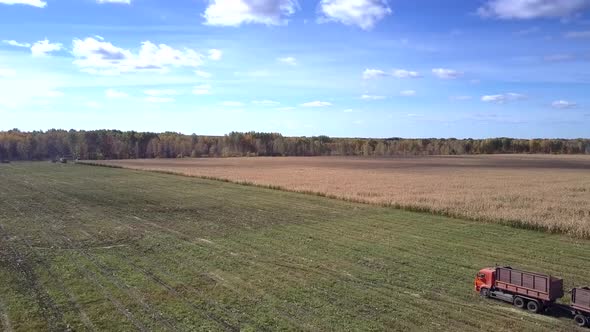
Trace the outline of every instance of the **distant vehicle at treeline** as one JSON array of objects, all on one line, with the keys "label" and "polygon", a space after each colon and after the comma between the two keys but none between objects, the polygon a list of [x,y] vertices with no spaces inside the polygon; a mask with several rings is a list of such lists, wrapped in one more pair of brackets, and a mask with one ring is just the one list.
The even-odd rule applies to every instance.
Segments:
[{"label": "distant vehicle at treeline", "polygon": [[578,154],[590,154],[590,139],[523,139],[501,138],[479,139],[439,139],[435,138],[421,139],[389,138],[378,139],[364,138],[333,138],[326,136],[302,137],[286,137],[278,133],[236,132],[221,136],[186,135],[172,132],[158,133],[110,130],[78,131],[55,130],[26,132],[15,130],[0,132],[0,160],[50,160],[59,156],[70,155],[78,159],[123,159],[148,158],[213,157],[250,156],[372,156],[383,157],[401,155],[433,155],[525,153]]}]

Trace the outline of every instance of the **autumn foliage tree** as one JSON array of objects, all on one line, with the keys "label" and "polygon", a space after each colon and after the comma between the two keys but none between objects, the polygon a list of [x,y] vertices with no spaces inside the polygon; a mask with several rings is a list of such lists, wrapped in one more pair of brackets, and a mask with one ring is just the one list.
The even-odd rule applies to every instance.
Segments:
[{"label": "autumn foliage tree", "polygon": [[0,160],[46,160],[64,156],[74,158],[95,160],[100,159],[167,158],[200,157],[264,156],[370,156],[384,157],[400,155],[432,155],[520,153],[571,154],[590,154],[590,139],[523,139],[501,138],[479,139],[408,139],[398,138],[376,139],[354,138],[332,138],[327,136],[301,137],[286,137],[276,133],[242,132],[232,132],[223,136],[186,135],[173,132],[158,133],[110,130],[81,131],[69,130],[56,130],[25,132],[15,129],[0,133]]}]

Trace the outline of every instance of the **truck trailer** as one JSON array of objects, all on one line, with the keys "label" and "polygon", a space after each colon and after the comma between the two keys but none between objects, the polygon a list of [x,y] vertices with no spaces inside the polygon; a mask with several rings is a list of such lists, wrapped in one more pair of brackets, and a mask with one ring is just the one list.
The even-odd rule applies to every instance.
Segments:
[{"label": "truck trailer", "polygon": [[587,326],[590,322],[590,288],[586,287],[574,288],[571,292],[571,305],[557,304],[556,301],[564,296],[563,285],[563,279],[544,274],[519,270],[508,267],[482,268],[477,274],[475,280],[475,289],[482,297],[499,299],[510,303],[519,308],[535,313],[540,313],[551,307],[558,307],[570,312],[578,326]]}]

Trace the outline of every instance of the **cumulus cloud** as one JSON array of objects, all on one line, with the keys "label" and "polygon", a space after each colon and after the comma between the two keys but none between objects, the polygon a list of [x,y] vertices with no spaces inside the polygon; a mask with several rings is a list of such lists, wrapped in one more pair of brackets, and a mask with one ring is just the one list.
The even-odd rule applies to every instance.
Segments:
[{"label": "cumulus cloud", "polygon": [[280,108],[275,108],[275,110],[280,111],[288,111],[296,109],[295,107],[278,107]]},{"label": "cumulus cloud", "polygon": [[590,30],[586,30],[588,31],[570,31],[565,34],[565,37],[568,38],[590,38]]},{"label": "cumulus cloud", "polygon": [[12,77],[16,75],[16,71],[12,69],[4,68],[0,68],[0,78],[3,78]]},{"label": "cumulus cloud", "polygon": [[217,61],[221,59],[222,57],[223,52],[221,50],[215,49],[210,49],[208,52],[208,57],[210,60]]},{"label": "cumulus cloud", "polygon": [[93,74],[116,74],[128,72],[147,70],[166,71],[171,67],[199,67],[203,62],[203,56],[195,51],[191,49],[178,50],[164,44],[157,45],[149,41],[143,41],[141,47],[137,55],[128,50],[117,47],[110,43],[89,37],[83,40],[77,39],[73,40],[73,48],[72,53],[76,59],[74,63],[82,69],[80,70]]},{"label": "cumulus cloud", "polygon": [[204,78],[208,78],[212,77],[212,74],[209,73],[201,70],[196,70],[195,73],[197,76]]},{"label": "cumulus cloud", "polygon": [[404,91],[400,91],[400,95],[403,96],[415,96],[417,94],[415,90],[402,90]]},{"label": "cumulus cloud", "polygon": [[478,14],[483,17],[493,17],[503,19],[523,19],[546,18],[561,18],[571,16],[589,7],[590,7],[590,0],[491,0],[477,10]]},{"label": "cumulus cloud", "polygon": [[270,25],[278,25],[287,23],[287,17],[296,12],[299,8],[297,0],[211,0],[203,15],[205,19],[205,24],[209,25],[224,26],[240,26],[241,24],[256,23]]},{"label": "cumulus cloud", "polygon": [[381,20],[393,12],[389,7],[386,0],[321,0],[319,6],[319,11],[321,15],[319,22],[339,22],[348,25],[355,25],[364,30],[370,30]]},{"label": "cumulus cloud", "polygon": [[386,98],[385,96],[375,95],[362,94],[361,99],[366,100],[381,100]]},{"label": "cumulus cloud", "polygon": [[473,98],[470,96],[464,95],[460,95],[458,96],[451,96],[450,99],[454,101],[463,101],[470,100]]},{"label": "cumulus cloud", "polygon": [[66,95],[62,92],[57,90],[45,90],[47,91],[42,91],[36,94],[37,97],[46,98],[60,98],[65,96]]},{"label": "cumulus cloud", "polygon": [[157,96],[155,97],[162,96],[169,96],[181,94],[179,92],[173,89],[149,89],[144,91],[144,94],[151,96]]},{"label": "cumulus cloud", "polygon": [[151,96],[144,98],[144,101],[151,103],[167,103],[174,102],[175,100],[174,98],[166,97],[162,97]]},{"label": "cumulus cloud", "polygon": [[30,48],[31,46],[31,44],[27,43],[20,43],[14,40],[3,40],[2,42],[11,46],[27,48]]},{"label": "cumulus cloud", "polygon": [[241,107],[245,105],[241,102],[233,101],[224,101],[220,104],[223,106],[230,107]]},{"label": "cumulus cloud", "polygon": [[124,92],[119,91],[112,89],[107,89],[105,92],[105,96],[110,99],[124,98],[128,97],[128,94]]},{"label": "cumulus cloud", "polygon": [[256,100],[251,102],[254,103],[252,104],[263,106],[277,106],[281,103],[280,102],[269,100]]},{"label": "cumulus cloud", "polygon": [[209,84],[203,84],[195,86],[192,92],[193,94],[198,95],[207,95],[211,93],[210,91],[211,87]]},{"label": "cumulus cloud", "polygon": [[62,49],[62,44],[58,43],[50,43],[49,40],[45,39],[46,40],[39,41],[35,43],[31,46],[31,52],[33,56],[44,56],[52,52],[58,51]]},{"label": "cumulus cloud", "polygon": [[306,107],[324,107],[331,106],[333,105],[329,102],[321,101],[311,101],[313,102],[309,102],[301,104],[301,106]]},{"label": "cumulus cloud", "polygon": [[362,75],[363,79],[367,80],[387,76],[387,75],[383,70],[377,69],[365,69]]},{"label": "cumulus cloud", "polygon": [[419,72],[401,69],[394,69],[392,73],[392,76],[398,78],[418,78],[422,76],[418,73]]},{"label": "cumulus cloud", "polygon": [[482,96],[481,99],[484,102],[491,102],[495,103],[502,104],[512,101],[522,100],[526,98],[527,97],[523,95],[518,93],[504,93],[506,94],[486,95]]},{"label": "cumulus cloud", "polygon": [[574,56],[570,54],[553,54],[555,55],[550,55],[546,56],[543,58],[545,61],[552,62],[564,62],[568,61],[575,60],[575,56]]},{"label": "cumulus cloud", "polygon": [[44,8],[47,4],[45,1],[37,0],[0,0],[0,4],[14,5],[18,4],[19,5],[27,5],[36,7],[40,8]]},{"label": "cumulus cloud", "polygon": [[297,65],[296,59],[294,57],[290,57],[290,56],[288,57],[283,57],[276,59],[281,63],[293,66]]},{"label": "cumulus cloud", "polygon": [[553,108],[561,109],[565,109],[574,108],[578,105],[574,102],[573,102],[562,100],[558,100],[556,101],[555,101],[551,104]]},{"label": "cumulus cloud", "polygon": [[97,109],[102,107],[103,106],[99,103],[95,101],[89,101],[85,103],[85,106],[89,108]]},{"label": "cumulus cloud", "polygon": [[432,73],[437,77],[441,79],[455,79],[461,76],[462,74],[463,73],[452,69],[440,68],[434,68],[436,69],[432,69]]},{"label": "cumulus cloud", "polygon": [[102,4],[108,3],[123,4],[127,4],[127,5],[131,4],[131,0],[97,0],[97,3]]}]

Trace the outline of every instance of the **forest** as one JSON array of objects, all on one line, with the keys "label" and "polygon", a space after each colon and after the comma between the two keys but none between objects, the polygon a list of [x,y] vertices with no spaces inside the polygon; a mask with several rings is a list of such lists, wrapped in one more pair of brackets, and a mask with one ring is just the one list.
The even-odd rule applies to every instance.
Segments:
[{"label": "forest", "polygon": [[334,138],[326,136],[300,137],[287,137],[277,133],[245,132],[232,132],[223,136],[188,135],[171,132],[158,133],[111,130],[52,130],[27,132],[15,129],[7,131],[0,131],[0,161],[23,160],[49,160],[61,157],[86,160],[152,158],[259,156],[377,156],[381,157],[401,155],[444,155],[467,154],[590,154],[590,139],[524,139],[502,138],[472,139],[438,138],[409,139],[405,138]]}]

